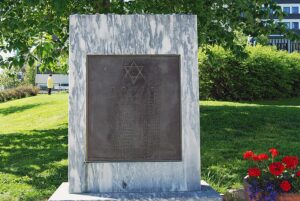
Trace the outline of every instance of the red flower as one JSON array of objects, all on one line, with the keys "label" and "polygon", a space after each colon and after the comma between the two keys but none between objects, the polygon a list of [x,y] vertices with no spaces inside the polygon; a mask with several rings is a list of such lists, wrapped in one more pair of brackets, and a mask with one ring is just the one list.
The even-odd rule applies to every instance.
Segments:
[{"label": "red flower", "polygon": [[244,154],[243,158],[246,159],[251,159],[254,154],[252,151],[246,151]]},{"label": "red flower", "polygon": [[281,182],[280,187],[283,191],[288,192],[291,188],[292,187],[290,183],[288,182],[290,181],[285,180]]},{"label": "red flower", "polygon": [[267,154],[258,154],[260,155],[253,154],[252,157],[253,161],[260,161],[267,160],[269,158]]},{"label": "red flower", "polygon": [[257,177],[261,175],[261,172],[259,168],[255,167],[253,168],[249,168],[248,171],[248,175],[251,177]]},{"label": "red flower", "polygon": [[295,169],[297,167],[298,163],[299,163],[298,158],[297,156],[285,156],[282,160],[282,161],[286,166],[287,169]]},{"label": "red flower", "polygon": [[253,154],[252,158],[254,162],[255,161],[260,161],[259,157],[257,156],[259,155]]},{"label": "red flower", "polygon": [[296,174],[297,177],[300,177],[300,172],[299,170]]},{"label": "red flower", "polygon": [[270,157],[268,155],[263,153],[264,154],[260,154],[259,153],[258,158],[260,161],[265,160],[266,160]]},{"label": "red flower", "polygon": [[270,154],[271,152],[272,157],[274,157],[278,155],[280,153],[274,148],[270,148],[272,149],[269,149]]},{"label": "red flower", "polygon": [[269,169],[270,173],[276,176],[280,175],[284,170],[284,165],[280,162],[274,162],[269,165]]}]

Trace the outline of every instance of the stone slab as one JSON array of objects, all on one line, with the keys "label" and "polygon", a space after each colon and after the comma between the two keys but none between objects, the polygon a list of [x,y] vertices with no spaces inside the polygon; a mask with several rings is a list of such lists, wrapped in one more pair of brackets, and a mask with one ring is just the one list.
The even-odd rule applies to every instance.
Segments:
[{"label": "stone slab", "polygon": [[201,191],[197,191],[175,192],[151,193],[112,193],[90,194],[72,194],[68,192],[69,186],[67,182],[62,183],[60,186],[51,197],[48,201],[117,201],[115,200],[122,201],[165,201],[169,200],[176,201],[221,201],[222,199],[220,195],[215,191],[206,183],[203,180],[201,183]]},{"label": "stone slab", "polygon": [[[158,192],[181,191],[195,191],[200,190],[200,140],[198,70],[197,54],[198,50],[197,35],[197,17],[193,15],[116,15],[112,14],[104,15],[70,15],[69,78],[69,120],[68,153],[69,169],[68,173],[69,189],[71,193],[78,193],[87,192],[92,193],[115,192]],[[180,74],[181,82],[182,152],[182,160],[175,162],[106,162],[86,163],[86,65],[87,55],[98,55],[121,55],[172,54],[181,56],[180,62],[181,70]]]}]

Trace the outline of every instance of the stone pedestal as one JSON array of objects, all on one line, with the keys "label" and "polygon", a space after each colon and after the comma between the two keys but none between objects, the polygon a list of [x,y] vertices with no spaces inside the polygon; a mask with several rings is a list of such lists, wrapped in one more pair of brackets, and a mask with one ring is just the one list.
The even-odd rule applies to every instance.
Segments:
[{"label": "stone pedestal", "polygon": [[[218,194],[200,183],[200,139],[198,79],[198,66],[197,55],[198,51],[197,36],[197,19],[195,15],[110,15],[70,15],[70,45],[69,68],[69,149],[68,153],[69,167],[68,184],[64,183],[50,199],[51,201],[58,200],[110,200],[114,199],[127,200],[164,200],[168,199],[177,200],[220,200]],[[86,149],[87,137],[87,59],[88,55],[178,55],[180,59],[180,109],[181,158],[175,161],[98,161],[87,161],[87,154]]]},{"label": "stone pedestal", "polygon": [[202,180],[201,185],[201,191],[170,192],[152,193],[112,193],[90,194],[70,194],[68,190],[70,185],[67,183],[62,183],[61,185],[51,197],[48,201],[109,201],[113,200],[124,201],[164,201],[168,200],[177,201],[221,201],[222,199],[218,193],[216,192],[204,182]]}]

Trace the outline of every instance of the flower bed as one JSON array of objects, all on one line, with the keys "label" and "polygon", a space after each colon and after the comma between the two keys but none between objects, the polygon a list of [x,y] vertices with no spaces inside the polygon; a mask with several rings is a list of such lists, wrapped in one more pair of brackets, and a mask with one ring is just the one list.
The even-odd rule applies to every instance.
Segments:
[{"label": "flower bed", "polygon": [[278,200],[300,200],[300,194],[298,193],[300,188],[300,168],[298,167],[299,161],[298,156],[286,156],[279,160],[279,152],[273,148],[269,150],[269,155],[265,153],[257,154],[251,151],[246,151],[244,154],[244,159],[249,161],[248,175],[244,181],[245,194],[246,200],[254,200],[252,201],[261,200],[273,201]]}]

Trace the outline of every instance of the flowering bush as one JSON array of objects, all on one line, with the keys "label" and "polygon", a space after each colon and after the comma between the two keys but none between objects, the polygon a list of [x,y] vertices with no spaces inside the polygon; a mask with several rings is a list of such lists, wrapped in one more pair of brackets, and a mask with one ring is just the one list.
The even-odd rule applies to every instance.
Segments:
[{"label": "flowering bush", "polygon": [[300,172],[299,161],[297,156],[286,156],[279,160],[279,152],[273,148],[269,150],[269,154],[264,153],[260,154],[256,154],[251,151],[246,151],[243,156],[245,160],[249,161],[250,166],[248,169],[248,175],[244,180],[249,184],[248,193],[251,200],[255,200],[259,198],[261,200],[276,200],[277,195],[283,193],[296,192],[300,192]]}]

